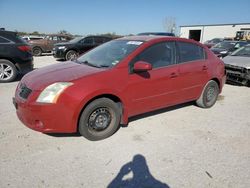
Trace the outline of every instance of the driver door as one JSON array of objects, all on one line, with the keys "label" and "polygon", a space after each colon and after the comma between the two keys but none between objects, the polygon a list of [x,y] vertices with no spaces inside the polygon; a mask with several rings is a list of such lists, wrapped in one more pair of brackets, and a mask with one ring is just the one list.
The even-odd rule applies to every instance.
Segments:
[{"label": "driver door", "polygon": [[[179,89],[179,68],[176,62],[176,53],[175,42],[162,42],[154,45],[146,49],[133,60],[130,64],[130,69],[129,82],[127,90],[130,102],[130,110],[129,115],[134,115],[150,111],[168,106],[177,103],[179,99],[178,93]],[[133,64],[139,61],[143,61],[151,64],[153,68],[149,71],[145,72],[133,72]]]}]

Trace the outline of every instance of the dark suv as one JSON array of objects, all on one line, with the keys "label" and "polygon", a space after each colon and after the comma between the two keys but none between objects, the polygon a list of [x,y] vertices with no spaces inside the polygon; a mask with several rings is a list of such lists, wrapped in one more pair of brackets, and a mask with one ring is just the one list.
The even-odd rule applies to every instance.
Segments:
[{"label": "dark suv", "polygon": [[33,70],[33,57],[31,51],[31,47],[22,39],[15,32],[7,31],[0,30],[0,82],[9,82],[14,80],[18,74],[19,73],[24,74],[32,70]]},{"label": "dark suv", "polygon": [[39,56],[43,54],[41,53],[47,53],[52,51],[54,44],[62,42],[66,42],[72,39],[72,37],[68,35],[56,34],[46,35],[43,39],[37,40],[33,40],[29,41],[32,47],[32,52],[34,56]]},{"label": "dark suv", "polygon": [[112,40],[111,38],[102,36],[90,36],[86,37],[79,37],[72,40],[68,42],[55,44],[55,46],[53,50],[53,54],[55,58],[69,60],[75,59],[77,57],[81,54],[101,44],[109,41]]}]

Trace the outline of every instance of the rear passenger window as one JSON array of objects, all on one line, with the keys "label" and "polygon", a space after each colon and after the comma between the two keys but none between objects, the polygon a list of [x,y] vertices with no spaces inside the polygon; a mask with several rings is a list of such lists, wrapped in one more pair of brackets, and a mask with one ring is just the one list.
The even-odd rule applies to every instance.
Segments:
[{"label": "rear passenger window", "polygon": [[61,36],[59,37],[58,37],[60,41],[67,41],[67,39],[65,37]]},{"label": "rear passenger window", "polygon": [[147,62],[151,64],[153,68],[157,68],[171,65],[175,63],[175,46],[174,42],[165,42],[154,45],[148,48],[144,51],[137,57],[136,61],[143,61]]},{"label": "rear passenger window", "polygon": [[177,42],[179,50],[179,62],[182,63],[184,62],[193,61],[205,59],[205,53],[203,48],[195,44],[183,42]]},{"label": "rear passenger window", "polygon": [[53,41],[57,41],[57,39],[58,41],[57,36],[53,36],[52,39]]},{"label": "rear passenger window", "polygon": [[6,43],[10,43],[10,41],[4,38],[0,37],[0,43],[3,43],[1,44]]}]

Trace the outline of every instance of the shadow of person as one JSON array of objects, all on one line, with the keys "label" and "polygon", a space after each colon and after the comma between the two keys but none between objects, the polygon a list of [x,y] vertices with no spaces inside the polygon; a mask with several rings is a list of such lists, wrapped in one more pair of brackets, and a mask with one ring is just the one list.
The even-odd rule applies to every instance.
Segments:
[{"label": "shadow of person", "polygon": [[[157,180],[152,176],[147,165],[145,157],[139,154],[138,154],[136,155],[135,155],[132,161],[122,166],[122,167],[117,175],[108,186],[108,188],[145,188],[169,188],[169,186],[168,185]],[[132,173],[133,174],[132,178],[124,178],[127,176]]]}]

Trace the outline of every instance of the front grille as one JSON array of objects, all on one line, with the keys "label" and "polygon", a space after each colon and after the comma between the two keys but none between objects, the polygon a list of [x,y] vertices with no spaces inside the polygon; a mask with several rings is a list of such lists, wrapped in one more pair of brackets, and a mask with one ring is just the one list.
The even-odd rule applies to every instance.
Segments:
[{"label": "front grille", "polygon": [[27,99],[30,94],[31,94],[32,90],[28,88],[25,84],[20,84],[19,91],[19,96],[24,99]]}]

